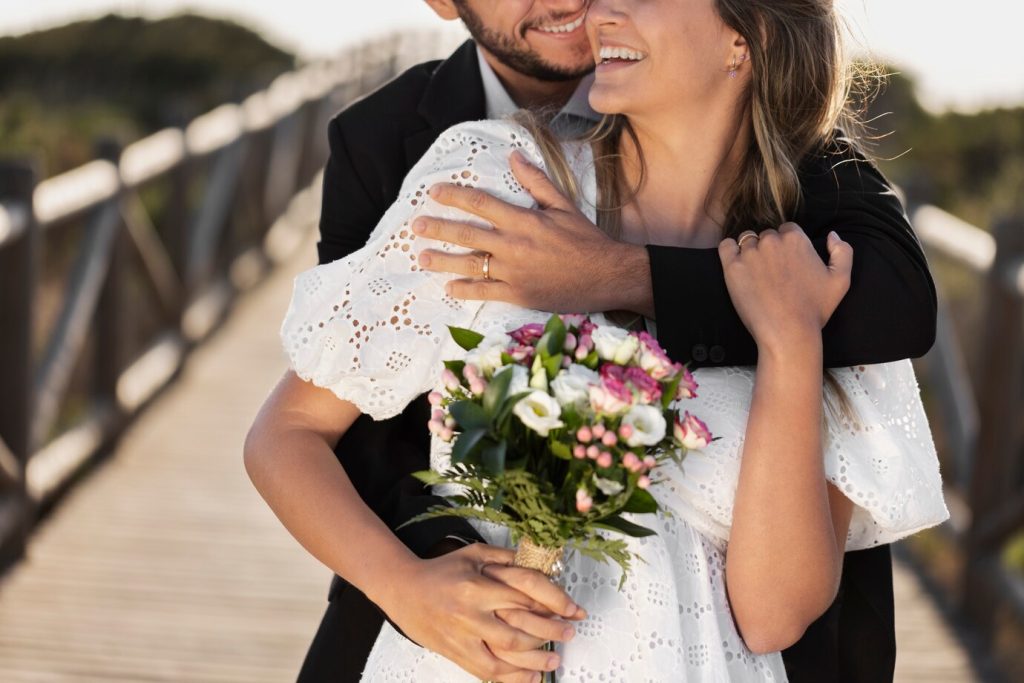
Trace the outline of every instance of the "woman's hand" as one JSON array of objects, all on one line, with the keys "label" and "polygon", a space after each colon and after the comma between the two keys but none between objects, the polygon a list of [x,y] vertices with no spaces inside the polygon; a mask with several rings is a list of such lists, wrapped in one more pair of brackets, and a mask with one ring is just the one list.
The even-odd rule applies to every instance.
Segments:
[{"label": "woman's hand", "polygon": [[777,230],[765,230],[756,238],[745,238],[741,250],[734,239],[723,240],[719,247],[726,282],[734,307],[760,348],[787,348],[788,344],[805,340],[809,334],[819,334],[849,289],[853,254],[852,248],[833,232],[828,236],[829,264],[825,265],[800,227],[793,223],[785,223]]},{"label": "woman's hand", "polygon": [[505,683],[526,683],[540,680],[538,672],[555,670],[561,662],[557,654],[540,650],[546,641],[567,641],[574,636],[574,628],[563,619],[579,620],[586,617],[586,612],[575,604],[564,591],[538,571],[509,566],[514,556],[514,551],[478,543],[433,559],[416,561],[411,571],[396,577],[391,593],[375,600],[409,638],[426,648],[444,656],[473,675],[485,680],[499,680]]}]

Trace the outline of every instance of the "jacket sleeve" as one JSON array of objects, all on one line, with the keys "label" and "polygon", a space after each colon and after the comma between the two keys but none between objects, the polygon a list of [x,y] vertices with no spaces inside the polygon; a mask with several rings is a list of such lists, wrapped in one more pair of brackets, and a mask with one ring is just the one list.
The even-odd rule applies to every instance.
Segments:
[{"label": "jacket sleeve", "polygon": [[329,158],[324,169],[321,215],[319,224],[320,238],[317,247],[319,264],[326,264],[349,255],[365,245],[373,228],[377,224],[387,208],[380,192],[372,189],[381,185],[373,178],[366,178],[367,174],[374,172],[371,166],[364,164],[360,172],[345,139],[343,128],[340,119],[334,118],[328,126]]},{"label": "jacket sleeve", "polygon": [[[825,367],[881,363],[924,355],[934,342],[937,306],[935,289],[924,254],[898,198],[881,173],[858,153],[847,151],[814,159],[801,170],[804,204],[793,220],[805,230],[821,257],[827,261],[826,235],[833,229],[853,247],[854,259],[850,290],[822,332]],[[690,359],[695,366],[756,364],[756,345],[731,304],[717,250],[648,246],[659,340],[673,358]]]}]

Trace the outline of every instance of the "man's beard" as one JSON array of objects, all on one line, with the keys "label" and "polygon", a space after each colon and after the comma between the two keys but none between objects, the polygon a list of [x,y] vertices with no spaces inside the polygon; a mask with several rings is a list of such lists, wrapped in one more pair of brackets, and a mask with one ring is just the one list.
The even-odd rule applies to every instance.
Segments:
[{"label": "man's beard", "polygon": [[499,62],[512,69],[527,76],[543,81],[560,82],[576,80],[591,72],[594,66],[591,62],[579,67],[562,67],[547,62],[530,50],[521,48],[508,36],[491,30],[484,26],[479,16],[469,8],[465,0],[455,0],[461,18],[475,41],[494,56]]}]

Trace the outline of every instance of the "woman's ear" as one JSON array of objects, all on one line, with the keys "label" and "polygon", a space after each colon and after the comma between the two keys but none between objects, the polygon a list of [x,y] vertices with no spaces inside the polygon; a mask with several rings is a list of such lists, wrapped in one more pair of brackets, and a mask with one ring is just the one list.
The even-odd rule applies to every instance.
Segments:
[{"label": "woman's ear", "polygon": [[457,8],[452,0],[424,0],[438,16],[443,19],[449,21],[455,20],[460,18]]}]

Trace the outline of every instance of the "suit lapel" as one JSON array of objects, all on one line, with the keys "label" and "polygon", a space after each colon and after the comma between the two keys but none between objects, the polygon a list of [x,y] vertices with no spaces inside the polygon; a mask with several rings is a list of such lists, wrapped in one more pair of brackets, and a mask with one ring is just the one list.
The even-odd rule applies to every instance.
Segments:
[{"label": "suit lapel", "polygon": [[458,123],[486,118],[486,105],[475,43],[469,39],[435,69],[416,112],[424,119],[425,128],[411,134],[404,140],[407,165],[412,168],[444,130]]}]

